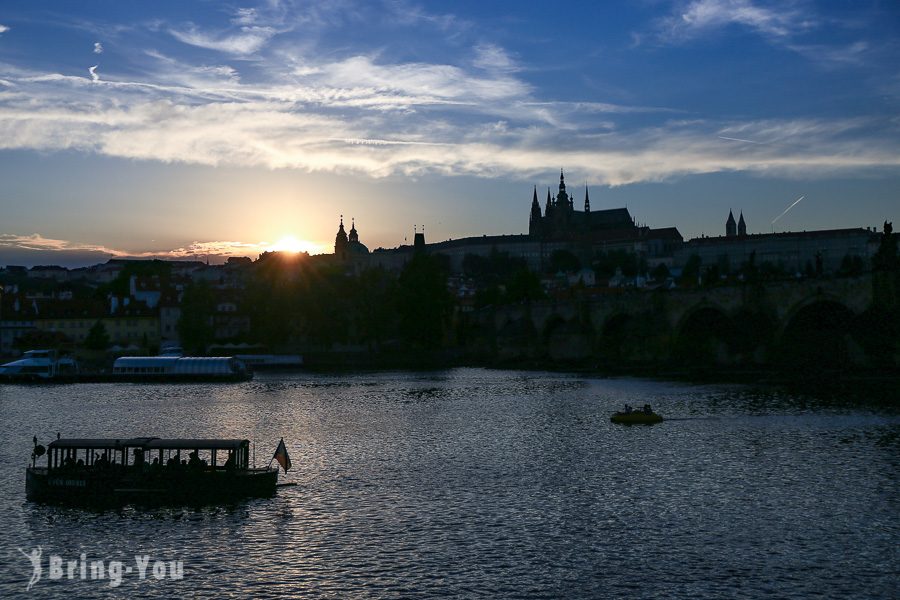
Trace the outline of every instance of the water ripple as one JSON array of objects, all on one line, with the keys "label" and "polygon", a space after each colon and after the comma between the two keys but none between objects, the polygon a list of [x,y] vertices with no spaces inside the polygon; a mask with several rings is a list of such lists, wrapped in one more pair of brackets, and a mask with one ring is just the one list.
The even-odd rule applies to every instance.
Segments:
[{"label": "water ripple", "polygon": [[[258,597],[387,598],[432,596],[510,598],[611,597],[678,597],[898,597],[900,421],[897,410],[817,403],[815,399],[737,386],[696,386],[630,379],[598,379],[556,374],[462,369],[430,373],[403,373],[261,375],[250,382],[232,385],[0,386],[0,554],[0,597],[23,595],[31,567],[16,549],[43,546],[44,555],[133,562],[135,554],[184,562],[184,579],[156,581],[127,576],[118,589],[97,581],[41,580],[32,592],[47,597]],[[23,472],[33,434],[46,443],[59,431],[69,437],[168,436],[246,437],[254,441],[258,463],[266,463],[280,437],[285,437],[295,467],[286,477],[298,486],[280,489],[276,497],[201,508],[122,509],[93,512],[24,502]],[[652,404],[671,419],[655,427],[623,427],[609,423],[608,415],[623,404]]]}]

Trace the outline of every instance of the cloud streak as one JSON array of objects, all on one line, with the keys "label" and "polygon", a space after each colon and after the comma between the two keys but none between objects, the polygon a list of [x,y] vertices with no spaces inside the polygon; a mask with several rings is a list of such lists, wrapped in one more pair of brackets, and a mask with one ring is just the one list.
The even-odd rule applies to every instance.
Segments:
[{"label": "cloud streak", "polygon": [[[664,180],[685,175],[733,171],[800,176],[839,174],[858,169],[895,169],[900,163],[900,122],[878,115],[865,118],[703,119],[666,107],[544,99],[515,55],[496,43],[480,41],[454,62],[390,60],[384,51],[343,54],[269,48],[281,31],[334,17],[323,8],[290,20],[272,4],[235,10],[219,31],[190,24],[175,26],[159,23],[156,31],[196,47],[222,52],[209,64],[189,62],[151,48],[138,51],[140,68],[116,72],[111,62],[100,78],[97,65],[89,67],[89,77],[21,69],[0,63],[0,150],[73,150],[135,160],[361,174],[373,177],[426,174],[505,176],[518,177],[545,172],[551,164],[581,170],[596,182],[614,185]],[[664,21],[670,40],[683,39],[732,24],[752,29],[771,39],[787,39],[815,23],[792,6],[781,9],[744,0],[694,0]],[[456,34],[467,26],[450,15],[433,16],[406,2],[393,2],[386,18]],[[277,60],[248,60],[255,52]],[[851,48],[848,56],[862,55],[866,47]]]},{"label": "cloud streak", "polygon": [[805,195],[800,197],[786,208],[783,212],[776,217],[771,223],[773,225],[782,217],[801,201],[805,198]]},{"label": "cloud streak", "polygon": [[762,6],[749,0],[694,0],[684,8],[661,20],[658,25],[660,35],[671,42],[692,38],[710,31],[733,25],[743,26],[763,36],[773,38],[784,38],[814,26],[814,22],[798,10],[782,3],[771,7]]},{"label": "cloud streak", "polygon": [[[490,77],[470,74],[458,67],[413,64],[379,65],[369,57],[351,57],[299,78],[294,84],[243,85],[229,67],[171,67],[170,80],[178,73],[183,85],[99,78],[92,66],[92,80],[51,73],[14,73],[0,102],[0,148],[48,151],[72,149],[127,159],[363,174],[378,178],[395,174],[506,175],[521,176],[561,163],[584,171],[599,183],[618,184],[661,180],[688,174],[736,171],[810,176],[867,168],[896,168],[900,163],[899,124],[888,119],[779,119],[736,122],[671,119],[672,112],[594,104],[534,102],[530,87],[506,73]],[[726,152],[720,139],[769,140]],[[608,117],[632,115],[652,116],[652,124],[635,126]]]},{"label": "cloud streak", "polygon": [[[0,233],[0,250],[10,250],[40,253],[44,256],[51,257],[55,254],[78,254],[101,255],[110,258],[138,258],[147,259],[151,258],[170,259],[210,259],[214,262],[223,262],[226,258],[234,256],[244,256],[255,258],[261,253],[276,249],[276,243],[267,241],[255,242],[229,241],[194,241],[186,245],[168,250],[135,252],[99,245],[46,237],[37,233],[27,235]],[[310,242],[310,246],[318,249],[317,252],[327,252],[331,249],[325,244]]]},{"label": "cloud streak", "polygon": [[[657,40],[665,44],[681,44],[732,27],[739,27],[754,32],[774,46],[794,52],[825,68],[862,65],[872,48],[864,41],[841,44],[806,43],[799,41],[805,35],[825,26],[825,20],[817,16],[808,6],[793,1],[764,4],[755,0],[693,0],[685,5],[681,5],[670,15],[656,21],[654,32]],[[645,36],[634,34],[640,41]]]},{"label": "cloud streak", "polygon": [[205,32],[194,26],[190,26],[185,29],[170,29],[169,33],[175,38],[182,43],[206,49],[219,51],[240,56],[252,54],[260,50],[277,32],[272,27],[248,26],[243,26],[235,33],[226,32],[215,34]]}]

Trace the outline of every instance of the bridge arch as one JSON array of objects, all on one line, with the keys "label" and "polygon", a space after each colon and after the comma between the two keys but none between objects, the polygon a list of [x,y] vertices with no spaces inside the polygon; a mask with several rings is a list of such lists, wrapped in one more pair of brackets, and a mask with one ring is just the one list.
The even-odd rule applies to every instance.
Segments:
[{"label": "bridge arch", "polygon": [[682,316],[675,330],[675,339],[672,357],[674,361],[694,366],[725,363],[729,361],[734,335],[733,321],[724,309],[710,302],[703,302],[689,310]]},{"label": "bridge arch", "polygon": [[823,371],[840,371],[858,360],[858,346],[851,340],[856,314],[840,300],[819,294],[810,301],[804,301],[792,308],[784,322],[780,336],[777,360],[782,369],[804,373]]},{"label": "bridge arch", "polygon": [[620,361],[627,357],[627,347],[635,319],[634,315],[624,312],[616,312],[606,318],[601,327],[598,353],[607,360]]},{"label": "bridge arch", "polygon": [[880,369],[894,369],[900,366],[896,361],[900,355],[900,308],[889,308],[881,306],[872,306],[856,316],[851,326],[851,334],[853,338],[860,346],[865,354],[869,366],[876,367]]},{"label": "bridge arch", "polygon": [[561,328],[565,327],[568,321],[558,314],[551,314],[545,320],[541,334],[545,344],[555,332]]},{"label": "bridge arch", "polygon": [[782,334],[788,326],[800,312],[813,305],[821,303],[827,303],[841,306],[852,313],[853,312],[843,298],[833,294],[823,292],[820,288],[816,293],[805,297],[801,300],[795,303],[785,312],[780,320],[781,327],[779,333]]},{"label": "bridge arch", "polygon": [[731,317],[732,325],[732,335],[730,339],[730,350],[733,354],[734,361],[741,364],[764,364],[771,358],[779,331],[779,323],[775,314],[761,309],[742,306],[732,313]]},{"label": "bridge arch", "polygon": [[559,315],[553,315],[547,321],[544,329],[543,336],[548,356],[555,361],[568,361],[585,359],[591,356],[593,343],[593,330],[589,323],[585,323],[576,318],[568,320]]}]

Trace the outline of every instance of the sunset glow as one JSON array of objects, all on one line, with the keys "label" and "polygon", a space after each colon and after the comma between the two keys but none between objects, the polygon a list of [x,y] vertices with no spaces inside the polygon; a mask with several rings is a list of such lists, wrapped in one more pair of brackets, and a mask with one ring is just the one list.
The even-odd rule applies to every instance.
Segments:
[{"label": "sunset glow", "polygon": [[88,266],[113,256],[222,260],[269,251],[331,253],[341,214],[357,224],[360,243],[369,248],[397,248],[421,225],[429,243],[470,236],[516,234],[527,231],[533,191],[543,199],[563,168],[582,198],[587,187],[595,210],[625,207],[650,227],[676,226],[687,239],[720,231],[729,210],[742,211],[752,232],[772,231],[774,219],[796,198],[805,198],[774,223],[779,232],[873,226],[894,219],[900,182],[900,88],[895,61],[899,10],[882,0],[835,4],[818,0],[676,0],[565,3],[564,11],[508,0],[485,3],[381,1],[211,3],[79,3],[6,0],[0,21],[0,206],[7,208],[0,224],[0,264]]},{"label": "sunset glow", "polygon": [[320,253],[324,250],[320,245],[310,241],[304,240],[300,240],[295,237],[290,235],[286,235],[268,247],[263,247],[264,250],[297,253],[306,252],[310,254],[316,254]]}]

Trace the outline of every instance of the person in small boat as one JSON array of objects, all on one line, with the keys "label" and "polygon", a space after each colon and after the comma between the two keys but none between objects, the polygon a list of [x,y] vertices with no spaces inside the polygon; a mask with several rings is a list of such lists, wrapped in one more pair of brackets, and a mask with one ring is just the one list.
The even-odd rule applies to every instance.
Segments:
[{"label": "person in small boat", "polygon": [[145,464],[144,454],[142,449],[138,448],[133,450],[134,460],[134,464],[135,468],[143,468]]},{"label": "person in small boat", "polygon": [[623,410],[623,414],[629,414],[631,413],[633,409],[632,408],[629,404],[626,403],[624,406]]},{"label": "person in small boat", "polygon": [[101,468],[105,468],[109,466],[109,460],[106,452],[104,451],[102,455],[99,457],[95,463],[96,467]]},{"label": "person in small boat", "polygon": [[203,465],[198,455],[197,451],[192,451],[189,455],[188,467],[195,469],[202,469]]},{"label": "person in small boat", "polygon": [[228,458],[224,464],[225,470],[229,472],[234,471],[235,467],[235,461],[234,452],[230,452]]},{"label": "person in small boat", "polygon": [[645,404],[643,408],[643,413],[647,415],[653,414],[652,413],[652,409],[650,404]]}]

